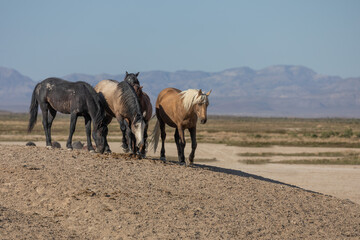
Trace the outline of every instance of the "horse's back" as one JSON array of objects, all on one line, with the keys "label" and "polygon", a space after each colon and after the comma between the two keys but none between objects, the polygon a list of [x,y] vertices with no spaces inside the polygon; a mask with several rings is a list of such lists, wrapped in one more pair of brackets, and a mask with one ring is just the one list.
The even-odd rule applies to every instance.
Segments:
[{"label": "horse's back", "polygon": [[182,115],[179,111],[179,107],[178,107],[181,103],[180,92],[182,92],[178,89],[174,88],[166,88],[161,91],[158,96],[156,103],[156,113],[158,118],[160,118],[171,127],[176,127],[176,123],[181,119],[180,115]]},{"label": "horse's back", "polygon": [[71,113],[75,109],[84,108],[89,97],[96,97],[96,93],[92,86],[85,82],[72,82],[59,78],[52,77],[44,80],[38,84],[36,89],[38,94],[37,98],[40,103],[48,103],[55,110],[67,114]]},{"label": "horse's back", "polygon": [[121,88],[118,87],[120,83],[114,80],[112,80],[107,79],[99,82],[95,87],[95,91],[100,94],[104,97],[107,104],[107,111],[111,116],[115,117],[117,112],[122,112],[123,104],[120,104],[122,97],[122,92]]},{"label": "horse's back", "polygon": [[80,91],[84,91],[89,93],[93,93],[95,92],[91,85],[83,81],[71,82],[60,78],[52,77],[44,80],[40,83],[44,88],[46,90],[49,92],[54,91],[52,92],[70,91],[68,90]]},{"label": "horse's back", "polygon": [[182,92],[178,89],[174,88],[164,88],[159,94],[156,103],[156,107],[157,107],[161,104],[163,104],[167,102],[169,102],[173,103],[175,99],[176,101],[180,98],[179,93]]},{"label": "horse's back", "polygon": [[103,92],[103,94],[110,94],[116,90],[118,84],[119,83],[113,80],[103,80],[99,82],[95,87],[96,92]]}]

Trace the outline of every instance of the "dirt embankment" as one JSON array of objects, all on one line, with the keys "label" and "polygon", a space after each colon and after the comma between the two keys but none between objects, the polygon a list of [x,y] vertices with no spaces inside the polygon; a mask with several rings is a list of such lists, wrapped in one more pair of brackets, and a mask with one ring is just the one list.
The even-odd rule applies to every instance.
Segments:
[{"label": "dirt embankment", "polygon": [[313,192],[239,171],[200,165],[193,167],[184,167],[171,162],[165,164],[158,160],[140,160],[130,159],[126,155],[114,154],[110,156],[91,154],[85,151],[69,151],[61,149],[47,149],[43,147],[30,147],[2,145],[0,159],[0,235],[2,239],[80,239],[163,238],[238,239],[345,239],[358,239],[360,235],[360,205],[347,201]]}]

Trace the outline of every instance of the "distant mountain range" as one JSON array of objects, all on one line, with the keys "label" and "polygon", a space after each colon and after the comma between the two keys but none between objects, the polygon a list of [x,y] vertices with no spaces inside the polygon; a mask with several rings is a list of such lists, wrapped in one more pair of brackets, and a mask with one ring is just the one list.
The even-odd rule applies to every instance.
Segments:
[{"label": "distant mountain range", "polygon": [[[154,105],[158,92],[167,87],[174,87],[184,90],[191,88],[200,88],[206,91],[213,90],[210,96],[209,114],[219,114],[249,116],[307,117],[360,117],[360,77],[344,79],[334,76],[321,75],[306,67],[300,66],[275,65],[257,71],[247,67],[235,68],[213,73],[198,71],[178,71],[174,72],[156,71],[140,72],[139,79],[144,90],[149,94]],[[19,112],[26,112],[30,103],[31,94],[36,83],[31,79],[12,69],[0,67],[0,110]],[[96,75],[80,74],[71,74],[61,77],[70,81],[85,81],[94,86],[103,79],[123,80],[124,74],[115,75],[103,74]]]}]

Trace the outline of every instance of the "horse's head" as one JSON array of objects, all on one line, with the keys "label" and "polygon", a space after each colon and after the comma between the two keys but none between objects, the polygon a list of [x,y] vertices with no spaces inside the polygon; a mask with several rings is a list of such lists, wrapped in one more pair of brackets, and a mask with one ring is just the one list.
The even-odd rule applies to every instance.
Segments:
[{"label": "horse's head", "polygon": [[199,96],[200,100],[196,105],[195,103],[195,109],[194,109],[199,119],[201,124],[205,124],[207,120],[207,108],[209,104],[209,102],[208,98],[212,90],[206,93],[202,93],[202,92],[201,88],[198,93],[198,98]]},{"label": "horse's head", "polygon": [[[134,135],[135,135],[137,146],[140,148],[144,143],[144,133],[145,125],[144,116],[139,114],[137,114],[134,118],[131,124],[131,130]],[[145,111],[144,114],[145,116]]]},{"label": "horse's head", "polygon": [[94,126],[93,132],[92,135],[95,142],[97,151],[101,153],[103,153],[105,149],[106,135],[107,137],[108,131],[108,127],[104,124],[99,124],[98,126]]},{"label": "horse's head", "polygon": [[130,73],[126,72],[126,74],[124,78],[124,81],[128,82],[130,85],[134,86],[136,84],[140,85],[138,78],[137,78],[139,74],[139,72],[135,74],[134,73]]}]

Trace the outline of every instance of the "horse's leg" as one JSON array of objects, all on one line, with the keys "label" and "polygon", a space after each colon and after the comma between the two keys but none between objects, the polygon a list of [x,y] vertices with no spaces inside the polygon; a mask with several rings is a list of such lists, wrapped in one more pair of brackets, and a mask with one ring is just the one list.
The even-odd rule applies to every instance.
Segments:
[{"label": "horse's leg", "polygon": [[158,119],[161,132],[162,148],[161,146],[160,158],[161,160],[166,161],[165,152],[165,143],[166,135],[165,128],[165,124],[162,119],[158,118],[160,119]]},{"label": "horse's leg", "polygon": [[197,147],[196,134],[196,127],[193,128],[189,128],[190,136],[191,136],[192,146],[191,145],[192,149],[192,150],[189,156],[189,160],[191,166],[192,165],[194,160],[195,155],[195,151]]},{"label": "horse's leg", "polygon": [[48,147],[52,147],[51,139],[51,135],[49,133],[48,115],[48,104],[46,103],[42,103],[41,102],[40,107],[42,111],[42,122],[46,138],[46,146]]},{"label": "horse's leg", "polygon": [[87,141],[87,147],[89,152],[95,152],[95,151],[92,145],[91,136],[91,118],[90,116],[85,114],[84,117],[85,121],[85,125]]},{"label": "horse's leg", "polygon": [[[111,122],[112,120],[112,116],[107,114],[106,114],[104,119],[104,123],[108,126]],[[107,138],[105,138],[105,147],[104,152],[109,153],[111,153],[111,151],[107,141]]]},{"label": "horse's leg", "polygon": [[70,128],[69,135],[66,146],[67,146],[68,150],[72,150],[73,149],[72,146],[72,137],[75,130],[77,118],[78,117],[76,113],[71,113],[70,122]]},{"label": "horse's leg", "polygon": [[126,138],[128,145],[128,151],[131,151],[134,156],[138,155],[137,154],[138,149],[136,145],[136,140],[135,136],[131,130],[129,125],[127,121],[125,119],[124,121],[124,125],[126,129]]},{"label": "horse's leg", "polygon": [[135,135],[132,132],[130,128],[127,124],[125,124],[126,126],[126,131],[128,146],[129,149],[135,157],[136,153],[137,155],[137,151]]},{"label": "horse's leg", "polygon": [[181,156],[180,141],[179,133],[177,128],[176,127],[174,137],[177,149],[178,155],[178,159],[180,163],[181,161],[181,157],[179,156]]},{"label": "horse's leg", "polygon": [[125,120],[123,119],[119,120],[118,120],[120,127],[121,130],[123,135],[122,142],[122,146],[123,152],[127,153],[128,152],[129,152],[128,138],[127,135],[127,128],[125,122]]},{"label": "horse's leg", "polygon": [[128,151],[129,153],[129,149],[127,141],[127,132],[126,125],[124,121],[125,121],[122,116],[118,115],[120,116],[116,116],[116,118],[120,126],[120,129],[123,135],[122,142],[122,146],[123,152],[127,153]]},{"label": "horse's leg", "polygon": [[148,123],[146,123],[144,130],[144,143],[142,147],[141,148],[141,157],[145,158],[146,157],[146,153],[147,141],[148,136],[147,132],[148,128]]},{"label": "horse's leg", "polygon": [[179,143],[180,149],[180,162],[181,164],[185,163],[185,158],[184,151],[186,144],[184,133],[184,128],[183,130],[181,126],[179,127],[178,125],[178,130],[180,139]]},{"label": "horse's leg", "polygon": [[51,141],[51,129],[53,121],[56,115],[56,113],[57,111],[50,106],[48,106],[48,112],[49,110],[48,117],[48,133],[50,141]]}]

